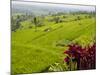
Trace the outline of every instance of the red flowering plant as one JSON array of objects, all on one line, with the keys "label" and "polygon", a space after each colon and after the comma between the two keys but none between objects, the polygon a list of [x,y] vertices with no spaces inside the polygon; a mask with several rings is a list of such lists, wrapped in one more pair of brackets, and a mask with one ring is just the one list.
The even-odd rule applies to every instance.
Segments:
[{"label": "red flowering plant", "polygon": [[96,57],[95,58],[96,54],[96,44],[94,43],[93,45],[89,45],[83,48],[83,47],[77,44],[73,43],[74,44],[70,44],[69,43],[68,48],[69,49],[65,50],[64,54],[66,54],[66,59],[65,57],[64,62],[66,62],[69,66],[70,70],[72,70],[72,64],[76,62],[77,64],[77,70],[82,70],[91,69],[95,69],[95,67],[96,61],[95,63]]}]

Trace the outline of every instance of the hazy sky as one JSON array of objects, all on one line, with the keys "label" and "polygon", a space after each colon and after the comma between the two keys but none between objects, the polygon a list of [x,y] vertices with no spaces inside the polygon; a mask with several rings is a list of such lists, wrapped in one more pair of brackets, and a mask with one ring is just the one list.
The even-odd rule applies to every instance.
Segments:
[{"label": "hazy sky", "polygon": [[46,6],[57,7],[63,7],[72,8],[85,10],[89,10],[90,12],[90,10],[94,11],[95,10],[95,6],[86,6],[74,5],[69,5],[65,4],[67,5],[61,4],[52,4],[44,3],[40,3],[28,2],[16,1],[11,2],[14,4],[21,4],[34,5]]},{"label": "hazy sky", "polygon": [[[24,0],[25,1],[36,1],[49,2],[53,2],[64,3],[68,3],[81,4],[94,5],[96,4],[96,0]],[[22,1],[24,1],[22,0],[20,0]]]}]

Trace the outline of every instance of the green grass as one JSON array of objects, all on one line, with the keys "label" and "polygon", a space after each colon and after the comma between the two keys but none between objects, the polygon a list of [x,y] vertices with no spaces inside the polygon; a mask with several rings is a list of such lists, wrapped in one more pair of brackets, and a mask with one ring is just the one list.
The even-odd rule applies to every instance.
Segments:
[{"label": "green grass", "polygon": [[[36,33],[34,27],[30,29],[27,27],[30,25],[34,25],[29,22],[30,21],[25,21],[21,23],[24,27],[24,29],[20,29],[15,32],[12,32],[12,72],[13,74],[26,73],[34,73],[47,71],[45,70],[52,64],[56,62],[63,62],[63,58],[65,57],[63,53],[66,48],[67,47],[56,46],[56,44],[60,41],[66,40],[71,41],[79,41],[84,40],[84,39],[84,35],[86,37],[85,39],[89,39],[94,37],[92,36],[95,36],[95,18],[90,18],[84,19],[84,15],[80,15],[83,19],[77,21],[70,21],[70,19],[72,20],[75,19],[75,16],[69,16],[69,18],[67,18],[69,21],[70,22],[64,22],[56,24],[54,22],[50,22],[46,21],[50,18],[52,18],[51,16],[47,16],[44,22],[45,25],[41,27],[38,27],[38,31]],[[49,27],[51,27],[51,30],[48,32],[46,32],[43,30]],[[86,43],[88,42],[86,41],[85,41]],[[66,20],[65,18],[64,20]]]}]

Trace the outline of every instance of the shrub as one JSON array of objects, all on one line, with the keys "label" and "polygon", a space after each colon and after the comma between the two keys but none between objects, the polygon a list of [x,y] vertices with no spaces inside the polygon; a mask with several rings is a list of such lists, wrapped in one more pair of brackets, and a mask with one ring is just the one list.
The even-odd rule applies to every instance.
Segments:
[{"label": "shrub", "polygon": [[96,58],[95,60],[96,52],[96,44],[94,43],[93,45],[89,45],[89,46],[83,48],[83,47],[77,44],[72,44],[68,45],[68,49],[63,53],[67,55],[65,59],[64,60],[69,66],[70,64],[70,71],[72,67],[72,65],[71,67],[72,63],[76,62],[77,64],[77,70],[82,70],[91,69],[95,69],[96,61],[95,63]]},{"label": "shrub", "polygon": [[31,27],[33,26],[29,26],[29,29],[33,28]]}]

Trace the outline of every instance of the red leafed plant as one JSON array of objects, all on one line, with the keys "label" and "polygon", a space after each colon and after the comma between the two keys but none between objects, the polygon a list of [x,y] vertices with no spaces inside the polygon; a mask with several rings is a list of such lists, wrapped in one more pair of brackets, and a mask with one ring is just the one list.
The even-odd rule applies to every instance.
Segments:
[{"label": "red leafed plant", "polygon": [[65,59],[64,60],[69,66],[70,64],[70,70],[73,70],[71,68],[73,63],[76,62],[77,64],[77,70],[82,70],[91,69],[95,69],[96,65],[96,44],[94,43],[93,45],[89,45],[83,48],[83,47],[77,44],[72,44],[68,45],[68,49],[66,50],[65,50],[64,54],[66,54],[67,55]]}]

